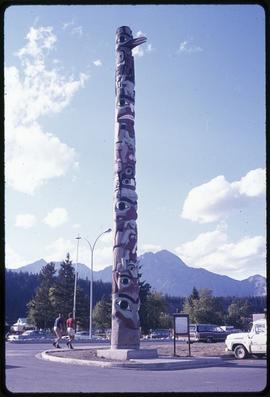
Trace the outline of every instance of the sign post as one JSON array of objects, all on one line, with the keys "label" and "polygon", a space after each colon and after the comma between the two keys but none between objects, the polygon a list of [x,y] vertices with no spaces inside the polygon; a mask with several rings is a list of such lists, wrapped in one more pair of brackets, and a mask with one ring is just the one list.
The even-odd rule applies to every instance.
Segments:
[{"label": "sign post", "polygon": [[176,336],[186,336],[188,337],[189,355],[190,357],[191,355],[190,346],[190,342],[189,323],[189,315],[187,314],[179,314],[177,313],[173,315],[174,317],[174,356],[176,356]]}]

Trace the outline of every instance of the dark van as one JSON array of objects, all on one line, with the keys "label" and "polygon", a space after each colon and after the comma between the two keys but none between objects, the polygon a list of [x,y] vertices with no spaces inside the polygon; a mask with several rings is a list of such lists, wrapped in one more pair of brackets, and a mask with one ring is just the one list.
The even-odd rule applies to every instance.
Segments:
[{"label": "dark van", "polygon": [[220,327],[214,324],[190,324],[189,331],[190,329],[190,341],[193,342],[205,342],[209,343],[214,342],[224,342],[227,336],[230,332],[225,331]]}]

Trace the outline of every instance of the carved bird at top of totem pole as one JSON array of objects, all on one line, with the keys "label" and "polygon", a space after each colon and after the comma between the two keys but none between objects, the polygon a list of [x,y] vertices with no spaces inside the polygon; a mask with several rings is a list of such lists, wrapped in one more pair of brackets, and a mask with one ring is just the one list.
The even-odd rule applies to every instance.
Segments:
[{"label": "carved bird at top of totem pole", "polygon": [[133,39],[132,32],[129,27],[123,26],[117,30],[116,47],[118,48],[123,46],[128,48],[131,49],[135,48],[137,46],[142,44],[146,42],[146,37],[142,36]]}]

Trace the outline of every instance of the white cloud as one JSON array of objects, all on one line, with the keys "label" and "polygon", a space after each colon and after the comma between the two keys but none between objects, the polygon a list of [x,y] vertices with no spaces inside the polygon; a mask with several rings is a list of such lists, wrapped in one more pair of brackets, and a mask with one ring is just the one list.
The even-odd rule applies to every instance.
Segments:
[{"label": "white cloud", "polygon": [[243,279],[258,273],[264,275],[266,271],[266,241],[264,236],[246,236],[237,241],[231,241],[225,231],[217,229],[215,231],[203,233],[193,240],[182,244],[174,250],[184,262],[194,267],[201,267],[207,270],[232,277],[238,279]]},{"label": "white cloud", "polygon": [[68,31],[71,35],[76,35],[80,37],[83,35],[83,27],[81,26],[75,26],[75,20],[74,22],[73,18],[71,22],[63,23],[62,28],[64,31]]},{"label": "white cloud", "polygon": [[48,215],[44,218],[43,222],[52,227],[57,227],[62,225],[68,221],[68,214],[66,209],[64,208],[56,208],[47,214]]},{"label": "white cloud", "polygon": [[266,173],[265,169],[263,169],[259,168],[259,169],[252,170],[248,172],[246,176],[242,177],[240,181],[239,182],[235,182],[235,186],[239,189],[240,194],[245,195],[249,197],[256,197],[264,195],[266,191]]},{"label": "white cloud", "polygon": [[25,265],[29,263],[30,263],[30,261],[28,262],[23,258],[11,247],[7,244],[6,243],[5,250],[5,267],[7,268],[14,269]]},{"label": "white cloud", "polygon": [[137,248],[139,248],[138,251],[139,251],[138,254],[141,255],[146,252],[152,252],[154,253],[159,251],[163,248],[159,245],[151,244],[142,244],[142,245]]},{"label": "white cloud", "polygon": [[24,257],[16,251],[8,244],[6,244],[5,247],[5,267],[9,269],[15,269],[28,264],[32,263],[36,261],[36,258],[29,258],[25,259],[25,257]]},{"label": "white cloud", "polygon": [[[94,258],[94,270],[100,270],[104,268],[113,264],[113,250],[112,246],[107,246],[105,247],[97,247],[99,248],[95,249]],[[88,258],[88,263],[90,263],[89,260]]]},{"label": "white cloud", "polygon": [[60,68],[47,66],[47,55],[54,50],[57,39],[51,27],[41,27],[37,28],[31,27],[26,37],[26,45],[16,53],[21,63],[20,69],[13,66],[5,67],[5,128],[6,150],[6,175],[7,185],[24,193],[33,194],[35,190],[52,178],[63,175],[76,164],[74,149],[69,147],[52,134],[44,132],[39,122],[41,116],[60,112],[69,105],[75,93],[84,86],[88,76],[81,72],[77,80],[72,76],[66,76]]},{"label": "white cloud", "polygon": [[140,46],[138,46],[132,49],[132,55],[135,57],[140,57],[144,56],[144,51],[142,47]]},{"label": "white cloud", "polygon": [[93,64],[96,66],[102,66],[102,61],[100,59],[96,59],[98,60],[93,61]]},{"label": "white cloud", "polygon": [[235,209],[244,207],[255,197],[264,197],[265,193],[265,169],[259,168],[251,171],[239,181],[231,182],[233,183],[228,182],[223,175],[218,176],[206,183],[192,189],[185,200],[183,207],[181,216],[186,219],[203,223],[214,222],[225,218]]},{"label": "white cloud", "polygon": [[8,184],[18,191],[30,194],[34,193],[36,189],[40,187],[50,179],[62,176],[72,167],[76,168],[75,155],[75,150],[63,143],[56,137],[51,134],[43,132],[39,124],[35,122],[28,127],[24,126],[17,127],[13,132],[14,136],[9,142],[6,148],[6,176]]},{"label": "white cloud", "polygon": [[196,45],[195,45],[190,41],[184,40],[186,41],[181,42],[179,46],[178,52],[181,53],[191,53],[202,52],[203,50],[202,48]]},{"label": "white cloud", "polygon": [[75,241],[67,240],[61,237],[58,238],[58,239],[54,241],[50,244],[45,247],[45,251],[49,252],[48,253],[44,258],[46,262],[57,261],[61,261],[65,259],[68,252],[70,253],[71,257],[74,263],[76,259],[75,253],[76,255],[76,245]]},{"label": "white cloud", "polygon": [[[48,255],[44,258],[47,262],[52,261],[59,261],[63,260],[66,256],[67,252],[70,253],[73,264],[76,264],[77,258],[77,241],[74,237],[74,240],[66,240],[61,237],[55,241],[48,245],[46,248]],[[94,251],[94,270],[97,271],[102,269],[105,267],[112,265],[112,245],[108,246],[102,246],[102,242],[100,239]],[[84,264],[90,268],[91,256],[91,252],[87,242],[81,239],[79,243],[78,256],[78,262]]]},{"label": "white cloud", "polygon": [[40,62],[40,66],[42,66],[43,54],[44,49],[48,50],[53,48],[56,41],[57,41],[57,37],[53,33],[53,27],[43,27],[37,28],[31,27],[30,30],[26,36],[27,42],[26,46],[21,49],[17,52],[18,57],[29,66],[29,59],[25,58],[28,56],[32,56],[33,58],[40,57],[40,59],[35,59]]},{"label": "white cloud", "polygon": [[15,225],[16,227],[20,227],[26,229],[28,229],[32,227],[36,224],[36,218],[34,214],[18,214],[16,217],[16,221]]},{"label": "white cloud", "polygon": [[[133,49],[132,50],[132,55],[135,57],[143,57],[145,54],[145,52],[151,52],[153,51],[152,44],[151,43],[147,44],[145,51],[144,48],[141,44]],[[138,31],[135,35],[134,37],[140,37],[142,36],[147,37],[142,31]]]}]

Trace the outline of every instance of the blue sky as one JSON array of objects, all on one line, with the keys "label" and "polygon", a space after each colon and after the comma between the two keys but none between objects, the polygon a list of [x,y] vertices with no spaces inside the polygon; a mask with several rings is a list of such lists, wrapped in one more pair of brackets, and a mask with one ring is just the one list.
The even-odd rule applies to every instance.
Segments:
[{"label": "blue sky", "polygon": [[[6,267],[15,268],[42,258],[46,260],[62,260],[69,250],[74,263],[76,259],[76,237],[78,233],[93,242],[99,233],[113,226],[112,199],[113,187],[115,34],[117,27],[127,24],[135,35],[145,35],[148,41],[134,51],[136,84],[135,122],[137,167],[136,172],[138,200],[138,253],[168,249],[181,257],[187,264],[241,279],[257,273],[265,275],[265,78],[264,10],[256,5],[187,5],[89,6],[12,6],[5,11],[5,88],[6,238]],[[98,242],[95,251],[95,271],[112,264],[112,233],[104,235]],[[85,241],[80,240],[79,262],[90,264],[90,251]]]}]

